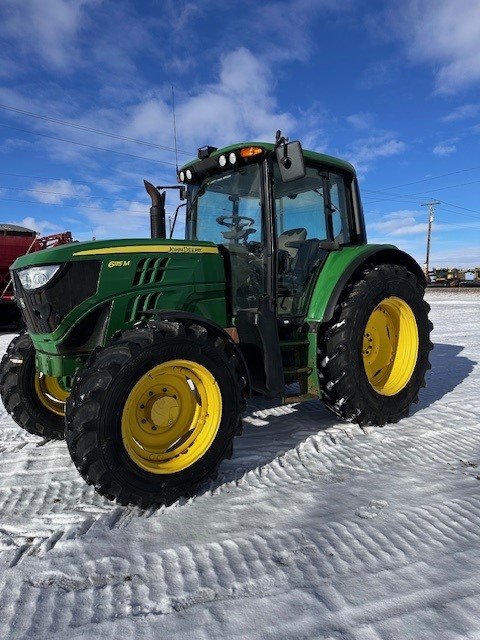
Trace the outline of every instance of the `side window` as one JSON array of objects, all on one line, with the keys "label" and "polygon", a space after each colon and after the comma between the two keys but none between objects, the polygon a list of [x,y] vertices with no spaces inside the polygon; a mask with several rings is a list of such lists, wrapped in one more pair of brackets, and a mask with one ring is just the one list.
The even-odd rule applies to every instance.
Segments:
[{"label": "side window", "polygon": [[328,249],[322,245],[322,241],[335,239],[341,244],[349,243],[348,188],[342,175],[330,171],[328,167],[307,167],[305,177],[291,182],[282,182],[278,167],[274,164],[275,206],[278,256],[277,265],[279,298],[277,308],[278,313],[284,314],[304,312],[307,302],[309,287],[328,255]]},{"label": "side window", "polygon": [[332,209],[332,222],[334,239],[342,244],[350,242],[348,219],[348,209],[347,192],[344,179],[340,174],[329,173],[330,198]]},{"label": "side window", "polygon": [[324,208],[324,200],[322,180],[316,169],[308,168],[306,178],[290,183],[282,183],[279,175],[275,177],[276,191],[276,200],[277,234],[281,235],[291,229],[303,229],[307,232],[305,238],[310,239],[326,240],[327,232]]}]

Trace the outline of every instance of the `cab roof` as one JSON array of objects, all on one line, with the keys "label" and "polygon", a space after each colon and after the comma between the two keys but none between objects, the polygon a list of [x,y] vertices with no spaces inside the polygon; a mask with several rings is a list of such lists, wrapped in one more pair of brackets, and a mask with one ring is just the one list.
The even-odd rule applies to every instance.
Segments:
[{"label": "cab roof", "polygon": [[[355,168],[347,161],[331,156],[303,149],[303,154],[306,160],[309,160],[319,164],[327,164],[344,171],[355,174]],[[247,141],[230,145],[216,150],[208,157],[212,158],[216,158],[223,154],[227,154],[245,147],[256,146],[270,151],[274,150],[275,145],[272,143],[253,141]],[[190,167],[201,161],[197,157],[189,162],[185,163],[179,170],[185,170]]]}]

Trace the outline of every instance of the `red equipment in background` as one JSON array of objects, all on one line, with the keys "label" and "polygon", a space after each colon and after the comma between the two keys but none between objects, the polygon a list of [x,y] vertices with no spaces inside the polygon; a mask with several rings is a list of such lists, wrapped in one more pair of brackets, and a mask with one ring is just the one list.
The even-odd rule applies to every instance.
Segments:
[{"label": "red equipment in background", "polygon": [[11,324],[18,324],[20,317],[19,311],[15,305],[13,288],[10,276],[9,268],[18,257],[32,252],[72,242],[71,232],[66,232],[42,237],[38,237],[36,232],[27,228],[16,225],[0,223],[0,325]]}]

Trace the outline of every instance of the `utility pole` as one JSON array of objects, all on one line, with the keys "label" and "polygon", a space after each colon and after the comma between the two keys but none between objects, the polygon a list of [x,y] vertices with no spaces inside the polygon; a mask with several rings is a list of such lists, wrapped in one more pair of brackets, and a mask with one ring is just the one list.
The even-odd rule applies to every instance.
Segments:
[{"label": "utility pole", "polygon": [[432,225],[434,221],[435,206],[442,203],[437,200],[433,200],[424,204],[420,205],[428,207],[428,224],[427,237],[426,258],[424,266],[424,272],[428,280],[430,255],[431,237]]}]

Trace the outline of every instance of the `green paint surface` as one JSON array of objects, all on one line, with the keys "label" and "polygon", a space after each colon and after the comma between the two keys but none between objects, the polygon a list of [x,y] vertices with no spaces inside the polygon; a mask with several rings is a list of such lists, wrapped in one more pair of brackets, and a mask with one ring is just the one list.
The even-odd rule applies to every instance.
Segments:
[{"label": "green paint surface", "polygon": [[[101,260],[101,266],[97,289],[93,295],[71,310],[53,333],[30,334],[37,352],[36,356],[37,368],[45,374],[59,376],[72,375],[89,354],[59,355],[59,344],[75,332],[79,323],[105,304],[109,305],[108,321],[102,344],[106,343],[116,331],[130,328],[142,318],[142,311],[149,309],[179,310],[197,314],[213,321],[223,327],[227,327],[226,291],[224,264],[213,243],[136,239],[70,244],[21,257],[14,264],[14,269],[43,264],[61,264],[67,262]],[[174,246],[172,252],[152,253],[145,251],[145,247],[153,248]],[[138,247],[138,253],[126,253],[125,247]],[[101,250],[108,248],[119,250],[102,256]],[[100,254],[73,255],[82,251],[95,251]],[[194,253],[205,249],[215,250],[211,253]]]}]

